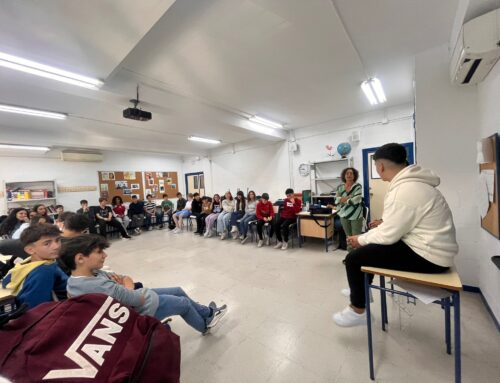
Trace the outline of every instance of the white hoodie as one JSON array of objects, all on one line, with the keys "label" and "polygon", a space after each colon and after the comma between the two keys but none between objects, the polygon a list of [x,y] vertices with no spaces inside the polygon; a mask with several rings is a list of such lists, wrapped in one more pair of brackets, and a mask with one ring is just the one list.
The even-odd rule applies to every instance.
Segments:
[{"label": "white hoodie", "polygon": [[377,227],[360,236],[358,240],[361,245],[374,244],[389,245],[401,240],[410,247],[413,251],[427,260],[439,266],[448,267],[453,266],[453,258],[458,252],[455,229],[451,212],[443,196],[436,188],[440,183],[439,177],[430,170],[415,165],[407,167],[398,173],[389,184],[389,188],[384,200],[383,223]]}]

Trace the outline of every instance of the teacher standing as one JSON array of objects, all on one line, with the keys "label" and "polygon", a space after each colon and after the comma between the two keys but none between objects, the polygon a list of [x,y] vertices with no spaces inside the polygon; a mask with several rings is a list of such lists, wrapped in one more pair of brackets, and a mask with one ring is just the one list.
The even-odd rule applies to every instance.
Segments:
[{"label": "teacher standing", "polygon": [[[362,187],[357,181],[359,176],[359,172],[355,168],[349,167],[343,170],[341,174],[342,184],[337,187],[335,203],[337,207],[337,213],[341,220],[341,224],[347,237],[361,234],[363,222]],[[353,249],[349,243],[347,246],[347,251],[349,252]]]}]

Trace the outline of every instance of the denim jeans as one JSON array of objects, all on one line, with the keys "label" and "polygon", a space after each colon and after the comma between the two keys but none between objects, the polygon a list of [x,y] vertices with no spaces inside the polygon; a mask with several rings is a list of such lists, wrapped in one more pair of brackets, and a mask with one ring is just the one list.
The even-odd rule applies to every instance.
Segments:
[{"label": "denim jeans", "polygon": [[173,315],[180,315],[185,321],[188,324],[199,332],[204,332],[206,329],[206,320],[211,316],[211,309],[206,306],[196,303],[179,287],[174,287],[170,288],[159,288],[151,289],[159,295],[159,305],[154,317],[160,320]]},{"label": "denim jeans", "polygon": [[236,211],[232,213],[231,212],[230,224],[231,228],[233,226],[238,226],[238,225],[237,221],[243,217],[244,216],[244,212],[242,211]]},{"label": "denim jeans", "polygon": [[231,212],[222,211],[219,215],[217,219],[217,232],[219,233],[223,233],[226,229],[227,231],[229,223],[231,216]]},{"label": "denim jeans", "polygon": [[246,237],[247,235],[248,230],[249,222],[257,220],[256,219],[256,215],[254,214],[250,214],[246,213],[241,219],[239,226],[239,230],[240,234]]}]

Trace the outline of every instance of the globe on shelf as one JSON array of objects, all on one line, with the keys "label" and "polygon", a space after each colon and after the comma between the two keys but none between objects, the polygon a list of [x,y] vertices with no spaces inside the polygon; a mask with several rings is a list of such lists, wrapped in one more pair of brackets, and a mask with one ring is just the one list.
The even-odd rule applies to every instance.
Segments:
[{"label": "globe on shelf", "polygon": [[351,151],[351,146],[349,143],[345,142],[344,143],[340,143],[337,148],[337,152],[340,154],[342,158],[346,158],[347,156]]}]

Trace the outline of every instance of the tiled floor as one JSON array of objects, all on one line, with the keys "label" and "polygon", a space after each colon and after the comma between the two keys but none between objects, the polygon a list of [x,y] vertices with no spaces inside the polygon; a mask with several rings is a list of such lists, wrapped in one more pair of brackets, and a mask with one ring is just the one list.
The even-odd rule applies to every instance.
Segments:
[{"label": "tiled floor", "polygon": [[[347,300],[338,291],[347,284],[342,261],[345,251],[325,252],[321,242],[308,244],[303,249],[275,250],[269,247],[257,248],[253,242],[243,245],[231,240],[222,241],[217,238],[203,239],[188,232],[176,235],[164,230],[144,233],[132,240],[116,240],[108,251],[109,256],[107,264],[115,270],[128,275],[150,287],[182,286],[194,299],[206,304],[211,300],[228,304],[229,310],[222,323],[213,334],[204,337],[186,325],[179,316],[174,319],[172,329],[182,337],[182,383],[258,383],[369,382],[368,369],[366,327],[341,329],[331,321],[331,313],[346,306]],[[454,382],[453,357],[445,354],[443,315],[438,305],[426,306],[419,302],[416,307],[389,299],[389,333],[380,331],[379,299],[375,295],[376,324],[374,328],[375,350],[375,369],[377,382]],[[486,383],[500,382],[500,335],[477,294],[463,293],[462,298],[462,344],[463,382]]]}]

